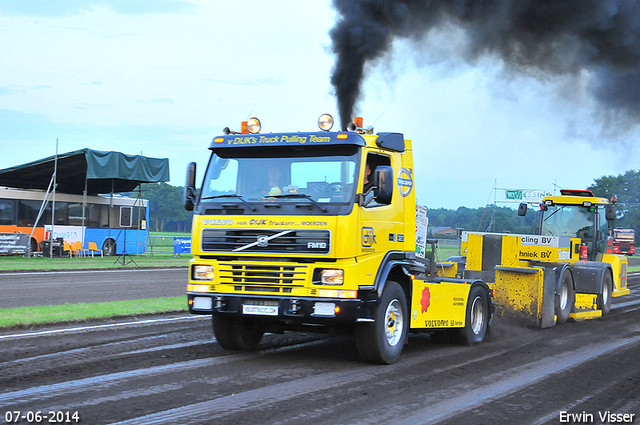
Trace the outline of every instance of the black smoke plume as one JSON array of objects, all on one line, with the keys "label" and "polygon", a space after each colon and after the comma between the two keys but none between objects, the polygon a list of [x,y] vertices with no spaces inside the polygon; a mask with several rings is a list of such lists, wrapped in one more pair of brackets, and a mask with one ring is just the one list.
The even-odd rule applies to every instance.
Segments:
[{"label": "black smoke plume", "polygon": [[588,90],[601,108],[637,121],[640,114],[640,1],[636,0],[333,0],[333,4],[338,13],[338,21],[330,32],[336,60],[331,79],[337,96],[340,120],[343,128],[352,120],[355,107],[360,97],[366,64],[383,56],[390,48],[395,39],[423,40],[431,30],[440,28],[444,25],[453,25],[462,29],[466,38],[466,49],[459,53],[472,62],[487,54],[504,60],[505,67],[533,75],[577,75],[583,71],[589,74]]}]

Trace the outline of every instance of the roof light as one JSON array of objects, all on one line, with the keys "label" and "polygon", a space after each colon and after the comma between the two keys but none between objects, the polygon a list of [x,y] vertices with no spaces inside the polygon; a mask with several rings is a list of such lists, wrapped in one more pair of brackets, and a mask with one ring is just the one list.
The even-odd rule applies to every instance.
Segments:
[{"label": "roof light", "polygon": [[261,124],[259,119],[254,117],[251,117],[247,122],[247,128],[248,132],[254,134],[259,133],[261,128]]},{"label": "roof light", "polygon": [[323,114],[319,117],[318,121],[318,125],[321,130],[326,131],[330,131],[333,126],[334,122],[334,121],[333,117],[329,114]]}]

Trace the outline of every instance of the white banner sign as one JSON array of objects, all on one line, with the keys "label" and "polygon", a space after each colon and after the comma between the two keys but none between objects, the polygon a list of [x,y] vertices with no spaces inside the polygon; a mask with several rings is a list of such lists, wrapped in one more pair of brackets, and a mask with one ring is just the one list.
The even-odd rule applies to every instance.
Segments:
[{"label": "white banner sign", "polygon": [[524,202],[529,203],[540,203],[543,197],[548,196],[553,196],[553,192],[546,190],[540,190],[504,189],[504,202],[515,202],[520,203]]}]

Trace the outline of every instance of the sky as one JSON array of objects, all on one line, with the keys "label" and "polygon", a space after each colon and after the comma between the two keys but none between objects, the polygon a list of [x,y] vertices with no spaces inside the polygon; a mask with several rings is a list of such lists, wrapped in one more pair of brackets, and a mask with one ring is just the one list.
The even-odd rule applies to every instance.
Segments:
[{"label": "sky", "polygon": [[[241,122],[252,115],[262,120],[262,132],[317,131],[317,118],[324,112],[337,117],[337,104],[330,78],[335,60],[329,32],[338,18],[330,0],[219,1],[215,0],[106,0],[26,1],[0,0],[0,170],[47,157],[62,153],[84,148],[170,159],[171,185],[184,186],[187,164],[196,161],[200,180],[209,157],[208,144],[227,127],[239,130]],[[429,208],[476,208],[504,200],[504,188],[553,191],[562,188],[582,189],[594,183],[594,179],[639,168],[637,141],[640,133],[635,125],[623,130],[603,121],[597,107],[585,92],[588,70],[573,78],[512,74],[497,58],[483,57],[470,64],[457,54],[460,32],[453,27],[430,32],[424,40],[396,40],[388,53],[368,66],[357,111],[376,132],[400,132],[413,143],[416,202]]]}]

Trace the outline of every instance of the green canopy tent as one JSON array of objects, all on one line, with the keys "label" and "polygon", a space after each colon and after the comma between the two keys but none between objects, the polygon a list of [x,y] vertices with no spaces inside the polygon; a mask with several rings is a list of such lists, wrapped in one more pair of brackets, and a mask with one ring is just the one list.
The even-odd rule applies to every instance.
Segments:
[{"label": "green canopy tent", "polygon": [[[140,155],[127,155],[119,152],[109,151],[100,151],[87,148],[57,155],[56,190],[62,193],[79,194],[93,195],[133,191],[140,183],[165,182],[169,181],[169,163],[167,158],[153,158]],[[47,189],[56,166],[56,155],[36,161],[0,170],[0,186],[12,187],[26,189]]]},{"label": "green canopy tent", "polygon": [[[29,163],[0,170],[0,185],[14,188],[47,190],[47,196],[53,186],[53,198],[55,203],[55,192],[88,196],[100,194],[111,194],[132,191],[142,183],[165,182],[169,181],[169,163],[167,158],[153,158],[140,155],[127,155],[119,152],[109,151],[100,151],[87,148],[57,155]],[[41,209],[41,213],[48,201],[46,196]]]}]

